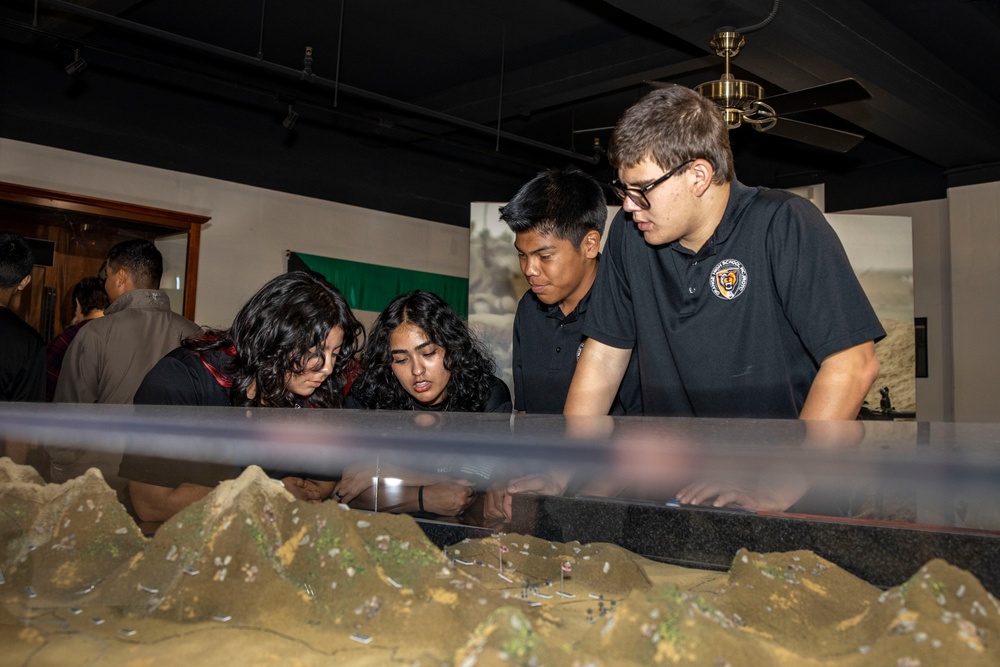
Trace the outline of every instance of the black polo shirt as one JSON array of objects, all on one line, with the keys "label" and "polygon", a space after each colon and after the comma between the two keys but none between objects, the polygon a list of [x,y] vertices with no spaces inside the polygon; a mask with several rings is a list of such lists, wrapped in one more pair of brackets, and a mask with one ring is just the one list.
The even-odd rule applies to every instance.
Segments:
[{"label": "black polo shirt", "polygon": [[[566,398],[585,338],[582,332],[592,292],[587,293],[571,313],[564,315],[558,305],[545,305],[529,289],[519,302],[513,326],[513,351],[514,409],[531,414],[562,414]],[[632,359],[610,414],[642,414],[636,360]]]},{"label": "black polo shirt", "polygon": [[816,207],[803,198],[782,191],[748,187],[733,181],[726,211],[713,236],[697,254],[676,243],[650,247],[627,214],[619,213],[610,229],[583,334],[616,348],[634,348],[633,357],[638,359],[643,405],[647,415],[719,417],[797,418],[821,363],[827,356],[870,340],[879,340],[886,335],[857,279],[837,235]]},{"label": "black polo shirt", "polygon": [[[147,373],[136,392],[133,403],[139,405],[230,406],[230,390],[220,384],[204,364],[198,353],[182,347],[169,352]],[[157,457],[136,452],[126,446],[119,469],[119,475],[125,479],[159,486],[175,488],[184,482],[214,487],[220,481],[236,478],[240,471],[239,466],[207,462],[195,462]],[[227,355],[216,349],[204,353],[207,361],[217,368],[222,368],[228,360]]]}]

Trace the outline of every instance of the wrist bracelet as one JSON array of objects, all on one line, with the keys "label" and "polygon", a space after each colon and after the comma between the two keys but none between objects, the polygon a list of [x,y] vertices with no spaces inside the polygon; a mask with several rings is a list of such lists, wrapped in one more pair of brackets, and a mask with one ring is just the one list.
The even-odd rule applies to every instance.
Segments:
[{"label": "wrist bracelet", "polygon": [[424,486],[418,486],[418,507],[420,512],[424,512],[424,505],[423,498]]}]

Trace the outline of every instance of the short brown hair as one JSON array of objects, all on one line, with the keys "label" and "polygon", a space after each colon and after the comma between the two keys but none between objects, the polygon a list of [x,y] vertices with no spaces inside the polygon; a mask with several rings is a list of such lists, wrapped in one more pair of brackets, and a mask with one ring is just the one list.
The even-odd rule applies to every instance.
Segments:
[{"label": "short brown hair", "polygon": [[617,123],[611,136],[608,149],[608,159],[615,168],[631,167],[648,158],[666,171],[687,160],[701,158],[711,163],[714,170],[713,182],[720,184],[732,181],[735,177],[728,131],[720,108],[712,101],[693,90],[682,86],[672,86],[650,92],[625,111]]}]

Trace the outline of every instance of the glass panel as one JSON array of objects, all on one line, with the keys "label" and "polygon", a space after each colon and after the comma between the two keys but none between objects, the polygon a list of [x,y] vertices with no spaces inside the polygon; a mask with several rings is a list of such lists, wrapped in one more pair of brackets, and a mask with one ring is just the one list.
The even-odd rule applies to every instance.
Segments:
[{"label": "glass panel", "polygon": [[[269,654],[368,663],[479,664],[465,655],[519,656],[515,663],[498,657],[483,664],[654,664],[658,655],[684,650],[690,664],[805,664],[830,655],[841,664],[903,664],[897,658],[918,653],[927,665],[962,651],[996,665],[1000,609],[993,594],[1000,592],[1000,425],[901,422],[849,422],[812,425],[794,421],[607,418],[574,422],[560,416],[323,410],[0,404],[0,439],[79,449],[96,462],[118,452],[161,457],[156,473],[188,479],[230,467],[230,478],[161,525],[143,524],[144,537],[111,488],[94,472],[62,485],[44,484],[33,470],[0,460],[0,593],[9,622],[1,627],[6,656],[19,662],[99,648],[111,663],[196,654],[195,665]],[[695,479],[737,482],[754,492],[799,487],[806,493],[788,512],[678,505],[672,498],[679,487]],[[351,504],[297,502],[259,467],[331,479],[352,472],[371,493]],[[486,521],[483,498],[508,476],[569,473],[574,480],[566,495],[514,494],[510,522]],[[458,481],[477,495],[469,509],[455,517],[416,512],[415,503],[441,504],[437,485]],[[586,495],[586,483],[616,481],[616,497]],[[380,509],[411,509],[414,518],[356,509],[377,500]]]},{"label": "glass panel", "polygon": [[172,311],[181,315],[184,313],[185,280],[187,263],[188,233],[184,232],[157,238],[154,243],[163,256],[163,274],[160,287],[169,296]]}]

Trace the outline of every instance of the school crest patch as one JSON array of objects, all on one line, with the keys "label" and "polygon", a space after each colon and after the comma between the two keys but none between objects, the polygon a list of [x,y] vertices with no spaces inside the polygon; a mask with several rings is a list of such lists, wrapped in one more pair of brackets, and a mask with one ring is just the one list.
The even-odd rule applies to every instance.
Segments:
[{"label": "school crest patch", "polygon": [[748,280],[748,275],[746,269],[742,263],[734,259],[727,259],[718,263],[713,269],[711,275],[711,289],[717,297],[727,300],[733,300],[745,291]]}]

